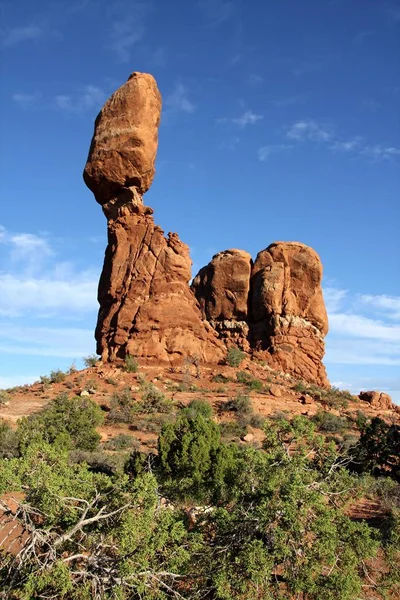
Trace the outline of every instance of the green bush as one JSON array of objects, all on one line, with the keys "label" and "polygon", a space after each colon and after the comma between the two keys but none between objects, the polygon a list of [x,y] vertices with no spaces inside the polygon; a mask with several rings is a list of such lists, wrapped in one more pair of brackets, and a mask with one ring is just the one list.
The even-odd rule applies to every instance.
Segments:
[{"label": "green bush", "polygon": [[245,357],[245,353],[238,348],[234,347],[230,347],[228,351],[226,357],[226,364],[234,368],[236,368],[240,366]]},{"label": "green bush", "polygon": [[142,385],[141,400],[141,406],[142,412],[149,413],[166,413],[171,412],[172,408],[172,404],[170,400],[164,395],[164,393],[151,383],[145,383]]},{"label": "green bush", "polygon": [[375,416],[364,428],[362,432],[358,444],[353,448],[352,455],[354,460],[351,466],[352,469],[358,472],[368,472],[378,476],[390,476],[398,482],[400,482],[400,426],[396,424],[390,424]]},{"label": "green bush", "polygon": [[257,391],[261,391],[263,389],[263,385],[262,381],[255,378],[250,374],[245,371],[238,371],[236,374],[237,381],[246,385],[249,390]]},{"label": "green bush", "polygon": [[211,380],[214,383],[227,383],[232,381],[233,380],[229,377],[225,376],[222,374],[216,374],[218,375],[214,375]]},{"label": "green bush", "polygon": [[131,423],[134,414],[140,410],[139,404],[133,399],[130,389],[127,387],[120,391],[116,391],[111,395],[110,404],[110,410],[107,416],[107,421],[114,423]]},{"label": "green bush", "polygon": [[139,368],[139,364],[134,356],[128,354],[125,358],[124,363],[124,370],[129,373],[137,373]]},{"label": "green bush", "polygon": [[230,400],[225,404],[224,409],[228,411],[232,411],[240,415],[248,415],[253,412],[253,408],[251,400],[247,395],[238,394],[236,397]]},{"label": "green bush", "polygon": [[349,427],[347,419],[337,416],[332,413],[323,410],[319,410],[312,418],[312,420],[316,425],[319,431],[330,433],[341,433]]},{"label": "green bush", "polygon": [[0,459],[5,458],[11,458],[18,455],[18,450],[19,442],[18,437],[16,433],[4,420],[0,419]]},{"label": "green bush", "polygon": [[133,448],[140,448],[140,443],[138,439],[133,436],[128,434],[121,433],[105,442],[104,447],[108,450],[123,450]]},{"label": "green bush", "polygon": [[50,383],[60,383],[64,381],[66,377],[66,373],[65,373],[61,370],[57,369],[59,370],[54,370],[50,372]]},{"label": "green bush", "polygon": [[10,400],[10,396],[8,392],[5,390],[0,389],[0,406],[4,404]]},{"label": "green bush", "polygon": [[213,414],[213,410],[211,405],[207,402],[201,399],[193,399],[185,409],[183,409],[188,417],[193,418],[200,414],[206,418],[211,418]]},{"label": "green bush", "polygon": [[83,361],[86,368],[95,367],[97,363],[99,360],[98,356],[94,354],[92,354],[83,358]]},{"label": "green bush", "polygon": [[21,419],[18,423],[18,428],[17,432],[21,449],[25,449],[37,440],[43,440],[51,444],[61,439],[65,445],[74,448],[85,450],[95,450],[101,437],[95,429],[104,422],[103,411],[90,399],[77,397],[69,399],[66,394],[60,394],[41,411]]}]

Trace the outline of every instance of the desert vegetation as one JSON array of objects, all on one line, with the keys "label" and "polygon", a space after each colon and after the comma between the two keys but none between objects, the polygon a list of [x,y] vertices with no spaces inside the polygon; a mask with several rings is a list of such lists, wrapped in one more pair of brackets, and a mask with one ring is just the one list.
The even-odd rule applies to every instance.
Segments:
[{"label": "desert vegetation", "polygon": [[[2,552],[0,560],[1,598],[20,599],[63,598],[67,600],[201,598],[217,600],[296,599],[309,600],[395,598],[400,592],[400,527],[399,426],[379,419],[339,416],[322,407],[312,418],[277,412],[268,418],[260,418],[249,395],[240,391],[219,408],[220,417],[200,393],[185,406],[165,396],[154,384],[136,375],[139,385],[135,394],[128,387],[114,388],[107,411],[87,397],[70,397],[62,392],[41,411],[20,419],[15,429],[0,421],[0,494],[2,515],[12,514],[5,498],[16,498],[12,517],[25,531],[25,542],[18,553]],[[379,525],[358,518],[353,506],[364,499],[380,505]],[[159,437],[154,450],[143,447],[134,432],[150,421]],[[238,440],[250,425],[263,429],[263,443],[243,443]],[[107,423],[131,428],[103,442],[97,429]],[[335,438],[350,430],[357,434],[347,449]]]}]

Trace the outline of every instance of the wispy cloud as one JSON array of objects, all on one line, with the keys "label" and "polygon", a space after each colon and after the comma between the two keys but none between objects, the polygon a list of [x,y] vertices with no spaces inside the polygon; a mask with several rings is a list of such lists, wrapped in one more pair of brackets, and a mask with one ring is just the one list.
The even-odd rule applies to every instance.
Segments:
[{"label": "wispy cloud", "polygon": [[134,46],[144,38],[147,29],[146,24],[146,17],[153,4],[142,0],[131,0],[128,4],[116,0],[108,5],[108,18],[110,21],[111,27],[109,35],[109,41],[107,45],[113,52],[118,60],[124,64],[130,61]]},{"label": "wispy cloud", "polygon": [[204,20],[209,26],[218,26],[232,19],[235,15],[237,7],[237,3],[232,0],[199,0],[198,5]]},{"label": "wispy cloud", "polygon": [[180,82],[175,84],[175,86],[170,94],[168,94],[165,100],[165,105],[168,111],[173,113],[177,113],[182,112],[189,114],[193,113],[196,109],[196,105],[189,99],[189,91],[183,83]]},{"label": "wispy cloud", "polygon": [[18,106],[24,110],[30,110],[36,108],[40,105],[41,98],[42,96],[40,92],[35,92],[31,94],[16,93],[11,96],[13,100]]},{"label": "wispy cloud", "polygon": [[360,300],[363,304],[376,310],[387,316],[388,318],[400,321],[400,296],[378,295],[371,295],[365,294],[360,296]]},{"label": "wispy cloud", "polygon": [[378,365],[396,366],[400,364],[400,298],[385,295],[351,294],[346,290],[330,286],[323,290],[328,312],[330,332],[327,338],[327,349],[326,362],[333,364]]},{"label": "wispy cloud", "polygon": [[95,108],[100,108],[106,100],[106,93],[100,88],[93,85],[89,85],[81,87],[75,95],[57,95],[55,98],[55,103],[56,107],[67,112],[78,113],[82,113]]},{"label": "wispy cloud", "polygon": [[36,25],[28,25],[11,29],[5,32],[1,36],[1,42],[4,47],[10,47],[15,46],[21,43],[28,41],[36,40],[40,38],[44,35],[44,29]]},{"label": "wispy cloud", "polygon": [[259,161],[264,162],[268,161],[271,156],[278,153],[285,152],[291,149],[293,146],[286,144],[280,144],[276,145],[266,145],[262,147],[258,150],[257,156]]},{"label": "wispy cloud", "polygon": [[19,233],[13,234],[1,227],[0,236],[0,242],[3,246],[2,259],[0,266],[0,317],[16,318],[27,315],[42,318],[57,315],[61,318],[71,315],[77,315],[96,310],[96,299],[97,275],[90,271],[77,271],[70,264],[57,261],[57,256],[48,239],[31,233]]},{"label": "wispy cloud", "polygon": [[333,129],[312,119],[305,119],[296,122],[289,127],[286,131],[286,138],[298,142],[307,142],[322,143],[326,145],[327,149],[335,153],[344,153],[367,157],[374,161],[385,161],[394,159],[400,156],[400,149],[394,146],[381,144],[372,145],[368,143],[360,136],[349,138],[343,138],[336,135]]},{"label": "wispy cloud", "polygon": [[248,125],[253,125],[264,118],[263,115],[255,113],[251,110],[247,110],[240,116],[232,119],[232,122],[240,127],[245,127]]},{"label": "wispy cloud", "polygon": [[311,119],[305,119],[307,120],[302,120],[295,123],[287,130],[286,137],[292,140],[303,141],[327,142],[332,138],[332,134],[328,127],[319,124],[315,121]]}]

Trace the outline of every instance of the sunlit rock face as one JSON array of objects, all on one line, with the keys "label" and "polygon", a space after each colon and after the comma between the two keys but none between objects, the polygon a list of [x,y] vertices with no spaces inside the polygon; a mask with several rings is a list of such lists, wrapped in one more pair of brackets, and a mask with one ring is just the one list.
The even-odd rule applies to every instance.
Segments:
[{"label": "sunlit rock face", "polygon": [[151,209],[143,204],[143,195],[149,188],[154,177],[161,108],[161,96],[154,78],[150,74],[133,73],[125,84],[115,92],[105,104],[95,122],[95,129],[84,173],[84,180],[102,206],[108,225],[108,242],[98,292],[100,308],[96,330],[97,350],[103,360],[110,361],[131,354],[148,360],[175,361],[192,355],[206,362],[216,362],[223,357],[225,350],[222,342],[209,324],[203,320],[195,298],[189,287],[191,276],[191,260],[188,248],[174,232],[165,237],[163,231],[154,222]]}]

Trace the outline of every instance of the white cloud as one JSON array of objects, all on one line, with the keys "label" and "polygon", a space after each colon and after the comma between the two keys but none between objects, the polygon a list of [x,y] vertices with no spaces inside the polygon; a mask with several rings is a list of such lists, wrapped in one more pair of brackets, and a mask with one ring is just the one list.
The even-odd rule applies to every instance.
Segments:
[{"label": "white cloud", "polygon": [[10,47],[15,46],[23,42],[32,40],[36,40],[40,38],[44,33],[44,29],[35,25],[27,25],[25,26],[19,27],[11,29],[2,35],[2,45],[6,47]]},{"label": "white cloud", "polygon": [[330,286],[324,289],[324,296],[328,312],[330,331],[326,341],[327,345],[326,360],[327,364],[343,364],[381,366],[391,367],[400,365],[400,298],[384,295],[370,295],[364,294],[352,295],[346,290]]},{"label": "white cloud", "polygon": [[347,294],[347,290],[337,288],[327,286],[329,287],[324,287],[323,291],[324,299],[326,307],[328,314],[334,313],[338,311],[338,310],[342,305],[345,298]]},{"label": "white cloud", "polygon": [[375,161],[379,161],[392,160],[400,156],[400,149],[394,146],[384,145],[371,145],[365,142],[362,137],[358,136],[350,139],[343,139],[337,136],[332,129],[320,124],[316,121],[311,119],[304,119],[296,122],[286,130],[286,137],[297,142],[312,142],[325,144],[329,150],[335,153],[344,153],[362,156],[366,156]]},{"label": "white cloud", "polygon": [[21,108],[25,110],[36,108],[41,98],[41,94],[39,92],[35,92],[31,94],[17,93],[13,94],[12,97],[13,101]]},{"label": "white cloud", "polygon": [[289,139],[300,141],[305,141],[328,142],[332,137],[332,133],[325,127],[320,125],[313,120],[309,119],[305,120],[302,120],[295,123],[287,130],[286,135]]},{"label": "white cloud", "polygon": [[391,319],[400,320],[400,296],[389,296],[384,294],[382,295],[360,295],[360,299],[363,304],[371,307],[378,311],[382,311],[387,313],[387,317]]},{"label": "white cloud", "polygon": [[183,112],[189,114],[193,113],[197,107],[188,99],[188,91],[186,87],[181,83],[176,83],[174,88],[172,92],[166,97],[165,104],[167,108],[170,112]]},{"label": "white cloud", "polygon": [[80,113],[96,108],[100,108],[104,103],[106,99],[106,93],[100,88],[93,85],[88,85],[78,89],[78,93],[73,96],[69,95],[57,95],[55,98],[55,103],[58,108],[69,112]]},{"label": "white cloud", "polygon": [[252,125],[256,123],[264,118],[262,115],[255,113],[251,110],[246,110],[241,116],[232,119],[232,122],[240,127],[245,127],[248,125]]},{"label": "white cloud", "polygon": [[259,161],[264,162],[268,161],[271,156],[278,153],[287,151],[293,147],[291,145],[283,144],[277,145],[267,145],[260,148],[257,153],[258,159]]},{"label": "white cloud", "polygon": [[75,274],[74,278],[66,280],[54,278],[50,275],[46,278],[20,277],[8,274],[0,275],[0,316],[14,317],[27,316],[33,313],[38,317],[44,317],[56,314],[60,314],[64,317],[69,314],[77,316],[81,313],[94,312],[97,307],[96,301],[97,279],[91,272]]},{"label": "white cloud", "polygon": [[42,318],[57,314],[61,318],[71,315],[77,316],[81,313],[94,312],[96,308],[96,297],[97,275],[90,271],[77,271],[68,263],[55,261],[56,255],[48,239],[33,234],[23,233],[11,234],[5,228],[0,228],[0,242],[6,250],[1,254],[3,259],[0,265],[0,315],[9,317],[34,316]]}]

